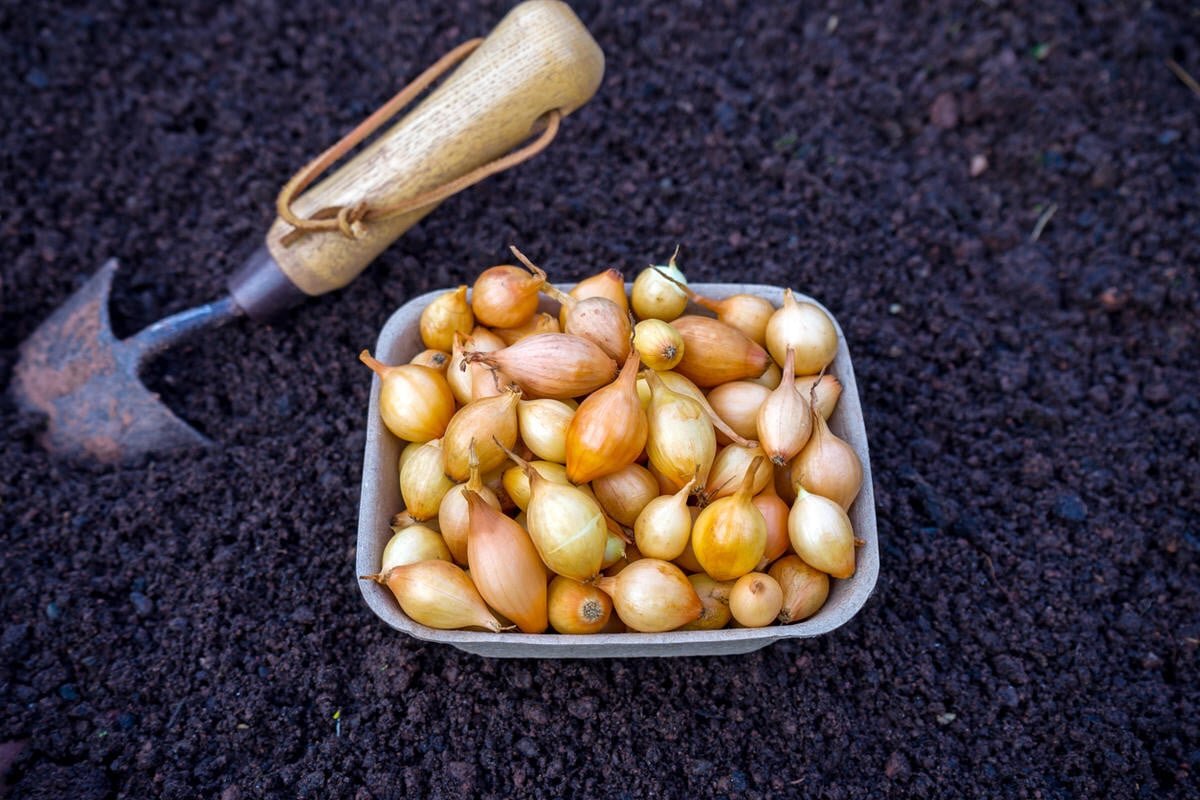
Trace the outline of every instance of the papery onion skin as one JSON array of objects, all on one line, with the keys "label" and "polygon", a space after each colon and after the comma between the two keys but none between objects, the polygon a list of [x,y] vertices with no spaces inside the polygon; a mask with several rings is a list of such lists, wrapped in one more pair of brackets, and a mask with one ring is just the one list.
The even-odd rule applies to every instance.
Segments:
[{"label": "papery onion skin", "polygon": [[826,601],[830,590],[829,576],[805,563],[799,556],[789,555],[778,560],[771,566],[769,573],[779,584],[783,592],[783,603],[778,619],[783,624],[788,624],[806,619],[819,611]]},{"label": "papery onion skin", "polygon": [[644,632],[662,632],[672,630],[700,618],[703,608],[700,598],[681,570],[671,563],[657,559],[644,558],[627,565],[616,577],[604,577],[596,581],[596,585],[612,597],[615,610],[623,622],[631,629]]},{"label": "papery onion skin", "polygon": [[776,620],[782,607],[783,599],[783,592],[777,581],[769,575],[761,572],[752,572],[740,577],[731,590],[729,600],[730,610],[735,620],[741,625],[749,628],[764,627]]},{"label": "papery onion skin", "polygon": [[601,632],[608,625],[613,607],[611,598],[597,587],[557,575],[550,581],[548,601],[550,626],[560,634],[592,634]]},{"label": "papery onion skin", "polygon": [[455,561],[461,565],[467,565],[468,559],[469,511],[466,497],[464,492],[468,489],[474,492],[488,504],[497,510],[501,509],[501,503],[495,492],[484,484],[478,469],[478,460],[473,443],[469,447],[469,477],[466,483],[457,485],[450,489],[443,498],[438,513],[438,522],[444,539]]},{"label": "papery onion skin", "polygon": [[582,581],[593,579],[600,571],[608,538],[608,530],[605,516],[596,501],[588,494],[575,486],[558,484],[544,478],[530,466],[526,471],[530,479],[530,499],[526,509],[527,529],[544,563],[558,574]]},{"label": "papery onion skin", "polygon": [[704,488],[700,494],[700,506],[705,505],[717,499],[731,495],[736,492],[749,465],[757,458],[761,458],[751,489],[751,494],[759,494],[773,479],[772,466],[762,448],[756,444],[750,447],[745,447],[735,444],[730,444],[718,451]]}]

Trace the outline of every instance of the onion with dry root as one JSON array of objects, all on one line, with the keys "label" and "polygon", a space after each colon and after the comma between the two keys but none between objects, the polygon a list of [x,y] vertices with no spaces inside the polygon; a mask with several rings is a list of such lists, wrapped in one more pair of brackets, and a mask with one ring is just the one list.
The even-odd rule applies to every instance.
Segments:
[{"label": "onion with dry root", "polygon": [[551,580],[548,590],[549,623],[554,630],[562,634],[589,634],[601,632],[609,622],[613,606],[611,598],[596,586],[582,583],[559,575]]}]

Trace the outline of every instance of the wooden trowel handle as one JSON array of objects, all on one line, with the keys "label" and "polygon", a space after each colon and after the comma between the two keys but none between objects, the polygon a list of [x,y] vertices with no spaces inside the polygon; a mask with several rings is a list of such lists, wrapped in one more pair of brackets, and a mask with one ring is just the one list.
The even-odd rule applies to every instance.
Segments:
[{"label": "wooden trowel handle", "polygon": [[[527,0],[513,8],[479,46],[434,92],[345,164],[300,196],[292,208],[303,219],[330,207],[353,206],[364,201],[373,207],[387,207],[437,188],[513,150],[543,126],[548,113],[558,109],[565,117],[592,97],[600,84],[605,60],[597,43],[571,9],[560,0]],[[258,253],[258,261],[273,260],[285,277],[305,295],[316,296],[349,284],[374,258],[434,207],[436,203],[401,215],[370,221],[355,238],[338,231],[316,231],[288,239],[293,227],[277,217],[266,236],[266,253]],[[239,295],[236,277],[231,287],[236,301]]]}]

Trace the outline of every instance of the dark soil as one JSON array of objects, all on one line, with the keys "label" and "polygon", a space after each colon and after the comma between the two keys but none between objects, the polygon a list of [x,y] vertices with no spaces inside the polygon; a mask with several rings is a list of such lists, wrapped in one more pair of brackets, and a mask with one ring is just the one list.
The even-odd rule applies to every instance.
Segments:
[{"label": "dark soil", "polygon": [[[785,797],[1194,797],[1200,794],[1200,384],[1200,100],[1165,65],[1168,58],[1200,77],[1200,23],[1187,4],[1024,3],[1020,11],[943,1],[920,4],[578,3],[609,61],[604,86],[544,156],[446,203],[350,286],[267,325],[238,324],[199,339],[150,369],[148,381],[222,447],[123,469],[56,464],[35,443],[40,423],[2,400],[4,586],[0,598],[0,761],[13,797]],[[514,241],[566,281],[614,264],[632,272],[684,242],[681,265],[692,278],[789,284],[824,300],[847,329],[872,445],[884,565],[875,596],[852,623],[828,636],[725,659],[574,662],[489,661],[405,639],[367,612],[352,570],[368,376],[355,357],[404,299],[500,262]],[[446,49],[491,27],[508,4],[290,2],[140,10],[141,3],[47,6],[9,3],[0,13],[0,267],[3,279],[0,376],[8,384],[18,343],[110,254],[123,258],[112,305],[122,332],[211,297],[268,224],[281,182]]]}]

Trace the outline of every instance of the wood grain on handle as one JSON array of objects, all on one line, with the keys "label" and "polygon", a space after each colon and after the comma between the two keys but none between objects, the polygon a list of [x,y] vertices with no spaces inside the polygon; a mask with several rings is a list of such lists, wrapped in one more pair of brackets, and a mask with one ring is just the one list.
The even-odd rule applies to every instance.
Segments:
[{"label": "wood grain on handle", "polygon": [[[507,14],[487,38],[435,91],[343,166],[299,197],[293,208],[303,218],[324,207],[350,205],[365,199],[373,205],[387,205],[435,188],[501,156],[527,140],[541,117],[555,108],[568,115],[593,96],[602,78],[605,58],[597,44],[571,9],[560,0],[526,0]],[[306,295],[319,295],[347,285],[385,248],[434,208],[436,204],[397,217],[370,222],[362,236],[353,240],[337,232],[312,232],[285,246],[281,241],[292,227],[277,217],[266,236],[266,246],[286,276]]]}]

